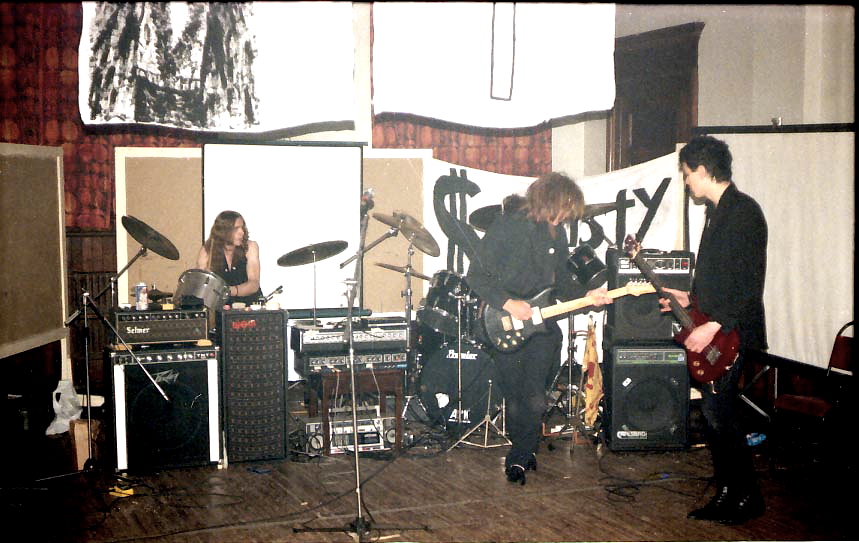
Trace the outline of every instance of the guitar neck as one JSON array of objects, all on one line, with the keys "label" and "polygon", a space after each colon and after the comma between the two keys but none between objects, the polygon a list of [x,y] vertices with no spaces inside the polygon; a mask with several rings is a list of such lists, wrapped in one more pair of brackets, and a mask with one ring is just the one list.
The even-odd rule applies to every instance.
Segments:
[{"label": "guitar neck", "polygon": [[[543,318],[550,318],[580,309],[594,304],[596,300],[590,296],[585,297],[572,300],[544,308],[541,311]],[[608,296],[613,299],[625,295],[629,292],[626,286],[607,291]]]},{"label": "guitar neck", "polygon": [[642,273],[655,288],[657,292],[661,296],[668,299],[671,310],[681,325],[686,330],[691,330],[694,326],[694,322],[687,312],[677,301],[674,295],[666,291],[656,275],[647,263],[641,258],[641,254],[637,253],[632,259]]}]

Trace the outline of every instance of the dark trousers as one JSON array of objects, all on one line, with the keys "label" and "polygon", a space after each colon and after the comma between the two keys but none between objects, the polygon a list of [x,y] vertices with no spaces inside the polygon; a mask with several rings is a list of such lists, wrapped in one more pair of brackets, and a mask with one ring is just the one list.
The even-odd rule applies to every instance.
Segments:
[{"label": "dark trousers", "polygon": [[557,323],[547,323],[550,333],[533,335],[520,350],[512,353],[492,352],[497,374],[506,403],[506,424],[512,446],[506,460],[506,466],[517,464],[524,465],[537,450],[540,438],[542,418],[547,408],[547,388],[560,362],[560,354],[562,343],[562,335]]},{"label": "dark trousers", "polygon": [[742,490],[757,490],[757,481],[752,452],[747,443],[745,432],[740,417],[739,379],[745,366],[753,356],[752,352],[741,349],[738,358],[726,375],[710,384],[702,385],[702,411],[707,423],[706,436],[711,452],[714,471],[714,479],[717,486],[725,486]]}]

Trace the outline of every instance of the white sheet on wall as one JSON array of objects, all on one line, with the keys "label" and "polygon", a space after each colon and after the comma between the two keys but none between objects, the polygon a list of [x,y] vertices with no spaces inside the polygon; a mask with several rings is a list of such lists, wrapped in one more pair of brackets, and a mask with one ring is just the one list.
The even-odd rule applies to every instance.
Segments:
[{"label": "white sheet on wall", "polygon": [[[251,145],[214,144],[203,147],[204,200],[203,239],[207,238],[216,215],[224,210],[238,211],[246,220],[250,237],[260,245],[261,287],[266,296],[282,285],[283,293],[274,297],[286,309],[310,308],[314,307],[314,281],[316,307],[346,307],[346,280],[352,278],[355,272],[354,262],[341,269],[338,265],[357,251],[360,231],[360,209],[362,148],[356,145]],[[280,266],[276,263],[281,256],[310,245],[330,241],[346,241],[349,245],[342,253],[317,262],[315,266],[311,263],[294,266]]]},{"label": "white sheet on wall", "polygon": [[729,144],[734,159],[733,176],[739,189],[755,197],[763,208],[769,227],[768,264],[765,291],[768,338],[772,354],[811,365],[825,366],[828,361],[835,335],[842,325],[854,318],[855,210],[855,134],[851,132],[820,133],[715,134]]},{"label": "white sheet on wall", "polygon": [[374,4],[373,81],[375,113],[394,112],[415,114],[462,124],[489,127],[514,127],[533,126],[551,119],[587,112],[612,109],[615,96],[614,67],[615,4],[450,2],[383,2]]}]

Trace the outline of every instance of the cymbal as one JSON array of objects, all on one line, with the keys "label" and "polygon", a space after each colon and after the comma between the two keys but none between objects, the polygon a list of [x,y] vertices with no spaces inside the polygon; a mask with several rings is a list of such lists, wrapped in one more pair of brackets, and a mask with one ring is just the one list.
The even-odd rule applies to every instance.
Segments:
[{"label": "cymbal", "polygon": [[477,209],[469,215],[469,223],[479,230],[485,232],[489,227],[498,217],[502,215],[502,205],[490,205]]},{"label": "cymbal", "polygon": [[277,261],[278,266],[290,266],[301,265],[325,259],[340,253],[348,246],[346,241],[339,240],[337,241],[331,241],[314,244],[292,251],[280,257]]},{"label": "cymbal", "polygon": [[585,206],[583,214],[582,219],[586,219],[607,213],[613,211],[617,209],[616,203],[601,203],[599,204],[589,204]]},{"label": "cymbal", "polygon": [[139,243],[145,248],[165,258],[172,260],[179,260],[179,253],[175,246],[166,238],[140,220],[130,216],[123,216],[121,222],[131,237]]},{"label": "cymbal", "polygon": [[174,295],[169,292],[164,292],[157,289],[152,289],[148,291],[148,298],[153,301],[156,302],[161,299],[168,298]]},{"label": "cymbal", "polygon": [[[398,272],[404,274],[407,272],[407,268],[383,263],[376,262],[375,265],[390,270]],[[424,280],[431,281],[431,278],[427,276],[413,270],[411,272],[411,276]]]},{"label": "cymbal", "polygon": [[394,211],[393,215],[387,215],[374,212],[373,217],[385,224],[391,227],[396,228],[416,247],[423,252],[430,256],[435,257],[440,256],[440,250],[438,245],[431,234],[423,227],[419,221],[407,214],[400,211]]}]

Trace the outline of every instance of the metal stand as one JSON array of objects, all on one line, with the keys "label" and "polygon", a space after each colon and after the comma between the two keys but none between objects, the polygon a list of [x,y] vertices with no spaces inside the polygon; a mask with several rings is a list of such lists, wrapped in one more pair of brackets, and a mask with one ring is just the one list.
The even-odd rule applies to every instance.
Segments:
[{"label": "metal stand", "polygon": [[372,530],[405,530],[426,529],[426,527],[385,527],[377,526],[373,527],[371,521],[364,517],[364,512],[360,466],[360,448],[358,443],[357,396],[355,365],[354,338],[352,328],[352,315],[356,292],[356,287],[360,284],[363,258],[365,251],[364,242],[367,228],[368,216],[365,212],[361,218],[360,242],[358,251],[353,259],[358,259],[353,279],[346,281],[347,287],[347,309],[346,324],[344,328],[345,338],[348,342],[350,383],[351,387],[351,402],[354,462],[355,466],[355,483],[357,516],[352,522],[345,526],[333,528],[293,528],[293,533],[306,532],[341,532],[354,533],[359,542],[366,541]]},{"label": "metal stand", "polygon": [[[567,372],[567,386],[565,391],[556,399],[554,404],[548,409],[547,414],[554,408],[559,408],[564,414],[565,424],[557,431],[548,435],[567,435],[584,430],[584,423],[579,415],[580,409],[580,401],[584,384],[585,370],[581,369],[577,389],[573,389],[573,366],[575,362],[575,354],[576,350],[575,341],[576,337],[587,332],[573,330],[573,317],[568,317],[568,357],[566,366]],[[553,381],[552,389],[557,389],[558,382],[564,367],[562,366]]]},{"label": "metal stand", "polygon": [[[492,380],[489,378],[485,413],[482,421],[469,430],[458,439],[447,451],[451,450],[460,444],[469,445],[481,448],[488,448],[512,445],[511,441],[506,437],[505,432],[494,424],[490,415],[492,392]],[[460,294],[457,298],[457,333],[458,337],[457,346],[457,423],[461,425],[463,421],[462,398],[462,309],[461,311],[464,296]],[[468,437],[481,428],[485,430],[483,444],[468,441]],[[504,443],[488,444],[490,430],[495,431]],[[505,417],[505,404],[502,399],[502,425]]]}]

